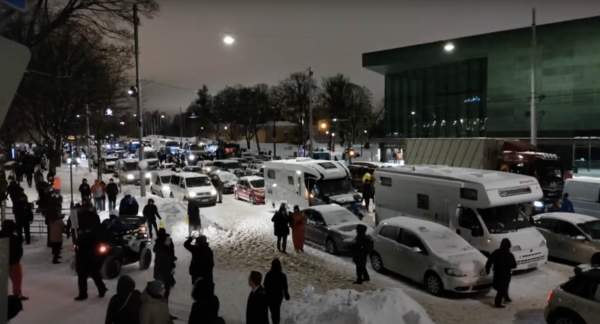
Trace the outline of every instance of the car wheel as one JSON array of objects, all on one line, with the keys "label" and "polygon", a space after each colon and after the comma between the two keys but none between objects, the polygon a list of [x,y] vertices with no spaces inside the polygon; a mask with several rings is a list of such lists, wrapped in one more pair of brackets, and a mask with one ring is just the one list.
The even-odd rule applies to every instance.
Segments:
[{"label": "car wheel", "polygon": [[438,275],[432,272],[430,272],[426,274],[425,279],[425,286],[427,291],[431,294],[437,296],[441,295],[443,291],[443,284],[441,280]]},{"label": "car wheel", "polygon": [[107,279],[113,279],[119,276],[121,269],[122,265],[120,260],[113,256],[108,256],[104,261],[102,265],[101,272],[102,276]]},{"label": "car wheel", "polygon": [[584,323],[578,316],[574,314],[570,314],[569,312],[560,312],[560,313],[552,315],[548,320],[548,324],[584,324]]},{"label": "car wheel", "polygon": [[334,241],[330,238],[327,238],[325,246],[326,252],[334,255],[338,253],[337,247]]},{"label": "car wheel", "polygon": [[149,268],[152,261],[152,252],[148,247],[144,247],[141,251],[140,253],[139,266],[140,270],[145,270]]},{"label": "car wheel", "polygon": [[371,264],[374,270],[380,273],[384,272],[385,268],[384,267],[383,261],[381,257],[378,253],[373,253],[370,258]]}]

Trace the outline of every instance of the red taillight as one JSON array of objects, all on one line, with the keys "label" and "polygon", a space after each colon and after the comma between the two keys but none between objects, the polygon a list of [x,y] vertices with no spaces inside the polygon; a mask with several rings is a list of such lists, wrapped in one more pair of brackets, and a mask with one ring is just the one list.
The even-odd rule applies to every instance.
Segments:
[{"label": "red taillight", "polygon": [[552,300],[554,296],[554,291],[552,290],[550,291],[549,292],[547,298],[547,304],[549,304]]},{"label": "red taillight", "polygon": [[105,255],[109,252],[110,248],[107,244],[100,244],[98,247],[98,254],[101,255]]}]

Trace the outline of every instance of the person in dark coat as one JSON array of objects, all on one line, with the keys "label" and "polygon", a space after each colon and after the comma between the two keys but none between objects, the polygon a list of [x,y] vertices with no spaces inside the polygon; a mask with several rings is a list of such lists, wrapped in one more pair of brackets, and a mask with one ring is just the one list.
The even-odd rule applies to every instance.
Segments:
[{"label": "person in dark coat", "polygon": [[45,221],[48,226],[48,242],[52,250],[53,259],[51,263],[56,264],[60,263],[63,239],[64,225],[62,211],[62,197],[59,192],[55,190],[51,190],[46,206]]},{"label": "person in dark coat", "polygon": [[261,283],[262,281],[262,276],[260,272],[252,271],[249,277],[249,285],[252,289],[248,298],[246,312],[246,324],[269,324],[268,307],[268,301],[266,292]]},{"label": "person in dark coat", "polygon": [[366,266],[368,257],[371,253],[373,249],[373,241],[371,237],[366,234],[367,226],[360,224],[356,228],[357,234],[351,249],[352,249],[353,262],[355,263],[356,269],[356,274],[357,278],[354,284],[361,284],[365,281],[369,281],[370,279]]},{"label": "person in dark coat", "polygon": [[33,220],[33,207],[31,203],[29,203],[27,195],[22,191],[17,197],[13,205],[13,211],[17,228],[17,232],[21,240],[25,239],[26,244],[31,244],[30,225]]},{"label": "person in dark coat", "polygon": [[34,178],[35,188],[38,194],[38,200],[41,194],[41,191],[43,184],[45,181],[44,175],[41,167],[37,167],[35,172],[34,174]]},{"label": "person in dark coat", "polygon": [[117,292],[111,299],[108,306],[106,315],[105,324],[140,324],[141,292],[135,289],[135,282],[131,277],[124,275],[119,278],[117,285]]},{"label": "person in dark coat", "polygon": [[104,239],[104,234],[98,218],[90,217],[86,222],[89,224],[85,224],[82,228],[82,218],[79,219],[79,231],[76,242],[75,257],[75,266],[78,278],[78,283],[79,293],[75,300],[82,301],[88,298],[87,289],[87,284],[88,276],[92,278],[98,290],[99,297],[104,297],[107,289],[101,277],[100,270],[103,260],[103,256],[98,254],[96,250],[98,246]]},{"label": "person in dark coat", "polygon": [[33,179],[33,175],[35,168],[35,157],[30,153],[26,153],[23,160],[23,171],[27,181],[28,187],[30,188],[32,187]]},{"label": "person in dark coat", "polygon": [[561,211],[564,212],[571,213],[575,213],[574,207],[572,202],[570,201],[568,193],[564,193],[561,206]]},{"label": "person in dark coat", "polygon": [[199,231],[201,228],[201,224],[200,209],[197,203],[193,200],[189,200],[188,203],[188,209],[187,207],[188,215],[188,233],[190,237],[194,231]]},{"label": "person in dark coat", "polygon": [[218,203],[222,203],[222,199],[224,187],[224,183],[223,182],[218,175],[213,178],[213,184],[217,191],[218,197]]},{"label": "person in dark coat", "polygon": [[510,303],[511,301],[508,292],[511,279],[512,270],[517,267],[516,261],[514,256],[511,252],[511,243],[509,239],[506,238],[501,241],[500,248],[494,251],[490,256],[486,264],[486,272],[489,274],[492,269],[494,274],[493,279],[493,286],[497,293],[495,299],[495,307],[501,308],[504,307],[503,302]]},{"label": "person in dark coat", "polygon": [[79,191],[81,196],[81,200],[82,202],[84,201],[91,200],[91,188],[88,183],[87,179],[83,178],[82,182],[79,187]]},{"label": "person in dark coat", "polygon": [[148,203],[147,204],[143,209],[143,216],[148,226],[149,237],[152,239],[153,237],[153,233],[152,235],[153,229],[157,233],[158,231],[157,221],[156,218],[161,219],[162,219],[158,212],[158,209],[154,203],[154,199],[148,199]]},{"label": "person in dark coat", "polygon": [[119,191],[118,185],[115,183],[113,178],[110,178],[109,181],[108,185],[106,187],[106,193],[108,197],[109,205],[109,211],[115,210],[116,208],[116,201]]},{"label": "person in dark coat", "polygon": [[208,243],[206,236],[202,235],[195,239],[195,243],[193,245],[194,237],[189,237],[184,243],[184,247],[190,252],[192,256],[189,269],[189,273],[191,276],[193,284],[200,279],[210,281],[208,282],[213,282],[214,257],[213,252]]},{"label": "person in dark coat", "polygon": [[370,202],[374,197],[374,190],[373,183],[370,177],[364,180],[362,191],[363,198],[365,202],[365,206],[368,213],[369,212]]},{"label": "person in dark coat", "polygon": [[155,254],[154,269],[154,279],[162,282],[165,287],[165,292],[164,296],[167,300],[169,298],[170,290],[175,284],[174,273],[176,259],[173,242],[169,235],[163,227],[158,232],[154,247],[153,248]]},{"label": "person in dark coat", "polygon": [[16,200],[19,193],[24,192],[23,188],[13,179],[15,178],[11,178],[9,184],[7,188],[7,192],[10,198],[12,203],[14,204]]},{"label": "person in dark coat", "polygon": [[214,284],[210,281],[204,279],[200,279],[195,282],[191,297],[194,299],[189,317],[188,324],[217,324],[219,319],[218,315],[220,304],[218,297],[214,293]]},{"label": "person in dark coat", "polygon": [[11,281],[13,295],[17,296],[22,300],[26,300],[29,298],[22,296],[22,290],[23,272],[21,263],[21,259],[23,255],[23,251],[22,240],[16,232],[17,228],[15,222],[12,220],[4,220],[2,223],[2,228],[0,231],[0,238],[8,238],[9,242],[9,250],[8,263],[9,277]]},{"label": "person in dark coat", "polygon": [[119,211],[119,216],[137,216],[139,211],[139,206],[135,198],[129,194],[127,193],[120,202]]},{"label": "person in dark coat", "polygon": [[264,286],[267,297],[269,310],[271,314],[272,324],[280,324],[280,310],[283,299],[289,300],[290,298],[288,290],[288,284],[286,275],[283,273],[280,259],[276,258],[272,261],[271,270],[265,275]]},{"label": "person in dark coat", "polygon": [[272,218],[272,222],[274,223],[274,234],[277,238],[277,250],[285,254],[287,245],[287,238],[289,234],[290,217],[287,211],[285,204],[281,204],[279,209]]}]

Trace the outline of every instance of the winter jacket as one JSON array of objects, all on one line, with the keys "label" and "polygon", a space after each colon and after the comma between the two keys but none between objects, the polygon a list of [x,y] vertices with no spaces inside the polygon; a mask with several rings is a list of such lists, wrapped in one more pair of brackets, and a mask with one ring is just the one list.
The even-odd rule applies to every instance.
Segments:
[{"label": "winter jacket", "polygon": [[50,221],[48,224],[48,239],[50,243],[61,243],[63,239],[64,225],[63,220],[61,219],[57,219]]},{"label": "winter jacket", "polygon": [[274,223],[274,235],[277,236],[285,236],[289,235],[289,230],[290,218],[287,212],[277,211],[272,218],[272,222]]},{"label": "winter jacket", "polygon": [[22,194],[17,197],[15,202],[13,204],[13,211],[15,218],[16,223],[21,225],[24,224],[29,223],[33,221],[33,212],[32,210],[33,206],[29,203],[26,194]]},{"label": "winter jacket", "polygon": [[192,200],[188,200],[188,221],[190,226],[199,226],[201,225],[200,212],[198,205]]},{"label": "winter jacket", "polygon": [[269,324],[268,311],[268,302],[266,292],[262,286],[259,286],[256,290],[251,292],[248,298],[246,312],[246,324]]},{"label": "winter jacket", "polygon": [[286,275],[282,272],[276,272],[270,271],[265,275],[264,286],[265,290],[269,301],[276,301],[281,302],[284,298],[289,299],[288,284]]},{"label": "winter jacket", "polygon": [[368,181],[363,184],[362,193],[362,194],[365,199],[370,199],[374,197],[374,189],[373,184],[369,181]]},{"label": "winter jacket", "polygon": [[175,262],[176,258],[175,255],[173,242],[168,235],[161,243],[160,238],[157,239],[155,244],[153,250],[155,254],[154,269],[154,279],[162,281],[165,287],[170,287],[175,284],[175,280],[173,276],[173,270],[175,267]]},{"label": "winter jacket", "polygon": [[575,213],[573,204],[569,199],[565,198],[564,197],[561,206],[561,211],[563,212],[570,213]]},{"label": "winter jacket", "polygon": [[125,276],[120,278],[117,285],[117,292],[110,300],[107,310],[105,324],[140,324],[141,293],[137,290],[135,290],[135,282],[130,278]]},{"label": "winter jacket", "polygon": [[11,181],[7,188],[7,192],[12,202],[14,203],[17,198],[18,194],[23,190],[15,181]]},{"label": "winter jacket", "polygon": [[351,248],[352,252],[353,260],[356,263],[362,263],[366,262],[368,256],[372,252],[373,248],[373,241],[371,237],[367,235],[357,235]]},{"label": "winter jacket", "polygon": [[79,187],[79,191],[81,195],[82,199],[85,198],[90,198],[91,196],[91,189],[88,183],[82,183]]},{"label": "winter jacket", "polygon": [[121,200],[119,208],[119,216],[124,216],[122,215],[131,216],[138,216],[139,206],[135,198],[131,196],[126,196]]},{"label": "winter jacket", "polygon": [[158,212],[156,205],[152,204],[148,204],[144,207],[143,211],[143,215],[144,219],[148,222],[155,223],[156,221],[157,216],[159,218],[157,219],[162,219]]},{"label": "winter jacket", "polygon": [[109,198],[116,198],[119,192],[118,186],[116,183],[112,182],[113,183],[109,183],[106,187],[106,192]]},{"label": "winter jacket", "polygon": [[23,253],[22,238],[15,233],[9,233],[3,230],[0,230],[0,238],[9,238],[9,264],[12,265],[18,264],[21,260]]},{"label": "winter jacket", "polygon": [[193,303],[188,322],[188,324],[217,324],[218,315],[220,304],[219,299],[213,293],[209,296],[204,296],[201,298],[199,298]]},{"label": "winter jacket", "polygon": [[212,283],[213,278],[214,258],[213,253],[207,242],[204,244],[191,244],[193,238],[188,238],[184,243],[184,247],[192,254],[192,258],[190,263],[189,272],[190,276],[197,276],[211,281]]},{"label": "winter jacket", "polygon": [[148,292],[144,292],[141,297],[140,320],[140,324],[173,324],[169,311],[168,306],[167,300],[162,298],[158,297],[151,296]]},{"label": "winter jacket", "polygon": [[493,267],[493,274],[494,272],[493,284],[494,288],[502,287],[506,287],[510,283],[512,270],[517,267],[516,261],[514,256],[509,249],[496,249],[490,256],[487,261],[486,266],[486,271],[488,274]]}]

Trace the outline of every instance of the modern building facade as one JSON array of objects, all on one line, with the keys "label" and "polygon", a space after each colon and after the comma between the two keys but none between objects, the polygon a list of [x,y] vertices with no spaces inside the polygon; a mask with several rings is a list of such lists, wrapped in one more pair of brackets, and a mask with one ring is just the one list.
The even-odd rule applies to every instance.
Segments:
[{"label": "modern building facade", "polygon": [[540,137],[571,138],[578,136],[600,136],[600,17],[589,18],[536,26],[537,46],[532,47],[532,28],[517,29],[374,52],[363,54],[363,67],[385,75],[385,130],[387,138],[423,137],[528,137],[530,130],[530,81],[532,52],[535,62],[537,119]]}]

